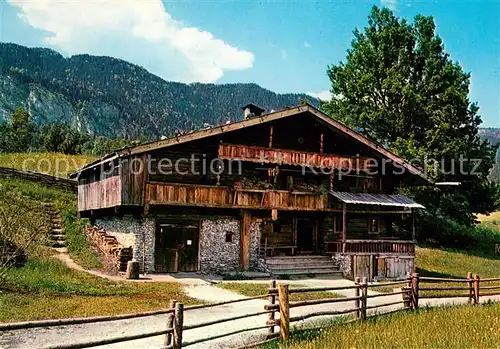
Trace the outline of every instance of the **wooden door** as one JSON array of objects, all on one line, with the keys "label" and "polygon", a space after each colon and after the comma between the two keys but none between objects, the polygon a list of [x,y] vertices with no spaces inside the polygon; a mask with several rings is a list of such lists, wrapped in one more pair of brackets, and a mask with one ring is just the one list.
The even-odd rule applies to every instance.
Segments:
[{"label": "wooden door", "polygon": [[297,248],[298,252],[311,253],[315,251],[316,241],[315,243],[316,236],[315,232],[316,224],[316,220],[306,219],[297,219],[296,231],[297,241]]},{"label": "wooden door", "polygon": [[198,271],[199,227],[198,222],[192,222],[182,221],[180,222],[161,222],[157,225],[155,245],[155,271],[160,272],[196,271]]},{"label": "wooden door", "polygon": [[182,242],[179,246],[179,271],[189,272],[198,270],[198,261],[199,231],[198,226],[189,225],[183,228],[181,232]]}]

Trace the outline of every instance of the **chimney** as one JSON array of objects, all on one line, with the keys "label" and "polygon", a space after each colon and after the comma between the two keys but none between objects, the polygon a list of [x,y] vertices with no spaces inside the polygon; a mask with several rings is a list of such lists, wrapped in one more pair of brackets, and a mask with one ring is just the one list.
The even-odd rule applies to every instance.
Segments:
[{"label": "chimney", "polygon": [[241,108],[244,110],[244,118],[245,120],[256,116],[261,116],[265,110],[253,104],[249,104]]}]

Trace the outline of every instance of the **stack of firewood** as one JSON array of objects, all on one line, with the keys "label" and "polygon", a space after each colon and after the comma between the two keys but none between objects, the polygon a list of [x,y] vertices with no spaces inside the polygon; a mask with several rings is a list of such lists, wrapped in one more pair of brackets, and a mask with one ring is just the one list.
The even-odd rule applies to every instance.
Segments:
[{"label": "stack of firewood", "polygon": [[118,271],[125,271],[127,266],[127,262],[133,258],[133,251],[132,247],[124,247],[118,242],[114,236],[108,235],[104,229],[94,226],[89,225],[85,229],[85,233],[90,240],[94,243],[99,250],[107,259],[112,261]]}]

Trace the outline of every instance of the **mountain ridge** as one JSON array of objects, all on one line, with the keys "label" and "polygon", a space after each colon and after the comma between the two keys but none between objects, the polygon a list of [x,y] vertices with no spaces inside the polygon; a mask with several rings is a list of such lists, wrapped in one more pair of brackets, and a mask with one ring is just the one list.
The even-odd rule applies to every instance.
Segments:
[{"label": "mountain ridge", "polygon": [[167,81],[149,72],[145,68],[114,57],[82,54],[65,57],[57,51],[46,48],[32,48],[10,43],[0,43],[0,111],[5,119],[20,105],[25,106],[37,124],[62,123],[68,124],[88,134],[131,138],[142,136],[158,137],[171,136],[178,130],[190,130],[200,128],[206,123],[213,124],[221,124],[229,119],[238,120],[242,117],[241,106],[250,103],[254,103],[267,110],[278,109],[299,104],[301,100],[306,99],[318,106],[318,100],[306,94],[277,94],[254,83],[211,84],[195,83],[189,84]]}]

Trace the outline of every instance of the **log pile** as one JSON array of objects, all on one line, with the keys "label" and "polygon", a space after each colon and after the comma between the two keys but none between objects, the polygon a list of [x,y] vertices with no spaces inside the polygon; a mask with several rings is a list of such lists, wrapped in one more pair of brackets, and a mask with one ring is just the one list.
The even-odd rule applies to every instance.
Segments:
[{"label": "log pile", "polygon": [[94,226],[87,226],[85,229],[85,234],[97,247],[107,260],[111,261],[115,270],[123,272],[127,270],[127,262],[133,259],[133,251],[132,247],[124,247],[118,242],[114,236],[108,235],[104,229]]}]

